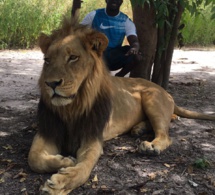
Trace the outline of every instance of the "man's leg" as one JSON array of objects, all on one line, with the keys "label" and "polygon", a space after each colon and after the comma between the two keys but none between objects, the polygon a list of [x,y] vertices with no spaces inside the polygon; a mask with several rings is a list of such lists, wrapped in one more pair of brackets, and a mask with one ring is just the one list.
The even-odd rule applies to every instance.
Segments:
[{"label": "man's leg", "polygon": [[134,65],[134,61],[132,61],[129,63],[124,65],[121,70],[117,73],[116,72],[115,76],[122,77],[123,77],[127,74],[133,69]]},{"label": "man's leg", "polygon": [[124,46],[122,47],[110,49],[107,49],[104,53],[104,59],[109,69],[109,70],[113,71],[121,69],[116,75],[116,76],[120,76],[122,77],[124,76],[131,71],[134,65],[135,65],[133,61],[134,61],[134,56],[132,55],[127,56],[126,54],[130,48],[130,46]]}]

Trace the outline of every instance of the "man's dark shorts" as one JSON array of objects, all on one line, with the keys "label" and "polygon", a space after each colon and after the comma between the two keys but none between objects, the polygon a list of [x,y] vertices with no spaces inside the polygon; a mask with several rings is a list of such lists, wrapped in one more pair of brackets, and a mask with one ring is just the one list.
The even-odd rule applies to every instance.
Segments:
[{"label": "man's dark shorts", "polygon": [[129,56],[124,55],[129,51],[130,47],[131,46],[121,46],[123,47],[111,48],[107,48],[104,52],[104,59],[109,69],[110,70],[112,71],[117,70],[122,68],[126,65],[131,63],[133,60],[133,55],[127,55]]}]

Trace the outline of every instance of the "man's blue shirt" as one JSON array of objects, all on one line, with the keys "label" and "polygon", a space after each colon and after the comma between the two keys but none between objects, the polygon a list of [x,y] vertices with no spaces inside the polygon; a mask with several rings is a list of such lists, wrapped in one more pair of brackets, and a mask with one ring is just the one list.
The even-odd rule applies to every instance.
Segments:
[{"label": "man's blue shirt", "polygon": [[108,48],[113,48],[120,47],[122,44],[125,37],[126,36],[132,35],[136,35],[136,30],[135,26],[128,16],[121,12],[119,12],[119,14],[115,16],[108,16],[105,8],[103,8],[91,12],[83,19],[82,24],[87,25],[103,33],[107,36],[109,41]]},{"label": "man's blue shirt", "polygon": [[108,16],[105,12],[105,9],[98,9],[97,11],[96,9],[96,14],[93,20],[92,25],[93,28],[103,33],[108,37],[109,43],[108,47],[113,48],[121,46],[125,36],[125,23],[128,18],[128,16],[127,16],[121,12],[117,15],[118,16],[112,17]]}]

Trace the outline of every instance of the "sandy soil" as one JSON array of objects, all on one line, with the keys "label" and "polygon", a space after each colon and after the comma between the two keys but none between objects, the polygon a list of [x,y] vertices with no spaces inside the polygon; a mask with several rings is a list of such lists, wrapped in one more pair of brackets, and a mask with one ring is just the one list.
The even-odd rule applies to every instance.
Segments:
[{"label": "sandy soil", "polygon": [[[170,134],[173,140],[173,145],[159,157],[154,157],[142,156],[136,152],[136,147],[140,139],[133,138],[129,135],[125,135],[106,143],[104,149],[104,154],[100,159],[93,171],[90,178],[86,184],[70,193],[73,194],[103,194],[151,194],[155,195],[160,194],[189,194],[208,195],[215,194],[215,122],[183,119],[171,123]],[[36,112],[39,95],[37,84],[43,61],[43,57],[40,51],[34,50],[29,51],[23,50],[17,51],[0,51],[0,165],[0,195],[31,194],[38,194],[38,190],[40,186],[50,175],[33,173],[29,168],[27,162],[27,156],[34,135],[37,129],[36,122]],[[169,89],[168,91],[173,95],[177,104],[183,107],[207,113],[215,113],[215,50],[186,50],[175,50],[172,65]]]}]

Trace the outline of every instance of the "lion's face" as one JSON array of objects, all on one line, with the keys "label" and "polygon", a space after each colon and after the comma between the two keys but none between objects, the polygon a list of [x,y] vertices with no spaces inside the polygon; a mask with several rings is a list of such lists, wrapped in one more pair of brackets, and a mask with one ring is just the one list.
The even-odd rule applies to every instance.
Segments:
[{"label": "lion's face", "polygon": [[66,105],[72,102],[73,99],[76,95],[80,86],[87,76],[93,67],[93,63],[92,58],[86,50],[82,46],[79,39],[77,39],[73,36],[68,36],[65,40],[57,42],[51,45],[47,52],[44,56],[44,60],[45,60],[42,74],[40,80],[40,84],[41,88],[46,95],[50,98],[52,104],[57,106]]},{"label": "lion's face", "polygon": [[63,106],[67,105],[71,103],[78,93],[83,84],[93,71],[95,63],[95,57],[102,57],[97,53],[95,51],[95,44],[94,47],[91,43],[93,39],[89,40],[89,37],[80,37],[73,34],[66,37],[50,44],[47,49],[41,48],[44,53],[44,64],[42,72],[39,83],[41,90],[42,96],[54,106]]}]

